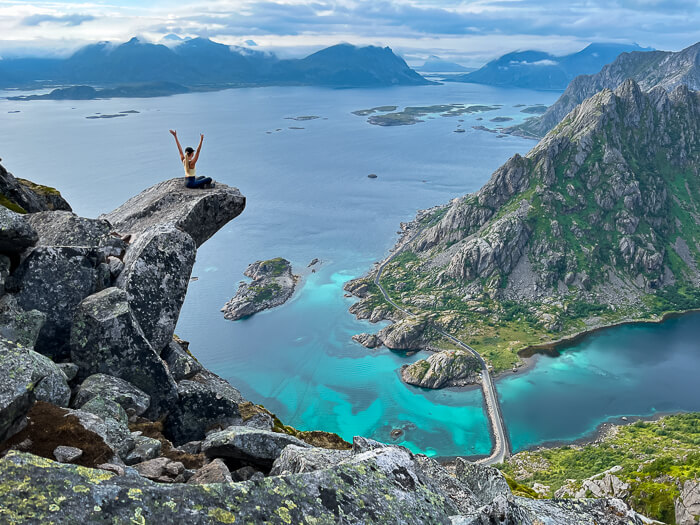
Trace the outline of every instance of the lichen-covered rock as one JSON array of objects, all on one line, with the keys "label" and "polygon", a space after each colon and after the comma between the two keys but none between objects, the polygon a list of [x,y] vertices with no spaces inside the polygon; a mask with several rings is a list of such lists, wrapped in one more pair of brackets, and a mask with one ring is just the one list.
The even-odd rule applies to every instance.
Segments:
[{"label": "lichen-covered rock", "polygon": [[195,242],[190,235],[170,225],[159,225],[141,233],[130,245],[124,258],[124,266],[115,284],[127,292],[130,307],[144,334],[155,351],[159,354],[172,340],[175,327],[184,300],[196,254]]},{"label": "lichen-covered rock", "polygon": [[232,483],[233,481],[229,470],[223,460],[217,458],[201,468],[186,482],[189,484],[199,484],[222,483]]},{"label": "lichen-covered rock", "polygon": [[209,458],[231,458],[245,463],[255,465],[268,471],[272,468],[273,462],[279,457],[286,445],[294,445],[304,448],[309,448],[309,445],[292,436],[275,432],[239,426],[232,426],[220,431],[209,434],[202,444],[202,452]]},{"label": "lichen-covered rock", "polygon": [[[448,500],[417,480],[407,455],[387,449],[358,456],[353,460],[329,469],[303,474],[266,478],[262,480],[214,486],[191,484],[161,484],[48,461],[28,455],[14,452],[0,460],[0,473],[8,489],[3,491],[7,519],[19,521],[29,514],[40,519],[53,515],[50,505],[56,505],[62,517],[69,517],[77,522],[89,523],[101,520],[125,522],[136,518],[150,524],[167,524],[185,521],[190,524],[231,523],[264,523],[279,524],[302,523],[334,524],[342,518],[347,523],[389,523],[450,525],[449,517],[457,511]],[[84,487],[88,490],[65,491],[65,485]],[[61,496],[66,497],[58,504],[53,502]],[[16,479],[29,483],[15,483]]]},{"label": "lichen-covered rock", "polygon": [[351,457],[352,453],[350,450],[332,450],[314,447],[313,448],[301,447],[294,445],[287,445],[282,451],[280,455],[274,462],[270,475],[274,475],[293,474],[325,469],[334,466]]},{"label": "lichen-covered rock", "polygon": [[10,210],[3,206],[0,206],[0,252],[8,254],[18,254],[37,243],[38,239],[38,234],[23,215]]},{"label": "lichen-covered rock", "polygon": [[63,372],[66,377],[67,381],[70,382],[77,376],[79,370],[78,366],[73,363],[66,362],[64,363],[56,363],[57,367]]},{"label": "lichen-covered rock", "polygon": [[72,407],[76,408],[80,408],[91,399],[95,397],[100,397],[104,399],[110,400],[120,405],[129,414],[134,414],[140,416],[145,413],[150,404],[150,396],[124,379],[100,373],[89,376],[82,382],[73,400]]},{"label": "lichen-covered rock", "polygon": [[82,410],[96,415],[104,420],[111,418],[124,426],[128,426],[128,417],[121,405],[110,399],[106,399],[98,395],[93,397],[79,407]]},{"label": "lichen-covered rock", "polygon": [[160,455],[162,446],[161,441],[145,436],[140,435],[134,437],[135,446],[124,458],[124,462],[128,465],[132,465],[150,460],[156,458]]},{"label": "lichen-covered rock", "polygon": [[675,502],[675,517],[677,525],[696,525],[700,520],[700,481],[696,480],[686,480],[682,487],[681,491]]},{"label": "lichen-covered rock", "polygon": [[234,388],[228,383],[211,372],[204,370],[187,380],[183,380],[178,383],[178,401],[172,405],[165,423],[164,434],[177,445],[191,441],[200,440],[205,437],[205,429],[211,428],[217,425],[224,428],[234,424],[242,424],[243,420],[239,410],[239,405],[244,401],[239,391]]},{"label": "lichen-covered rock", "polygon": [[195,240],[197,248],[228,222],[240,214],[245,207],[245,197],[241,195],[238,189],[219,183],[212,189],[190,189],[185,187],[182,178],[177,178],[158,183],[130,199],[117,209],[100,217],[109,221],[117,231],[137,236],[156,225],[170,225],[187,233]]},{"label": "lichen-covered rock", "polygon": [[171,374],[176,382],[192,377],[203,370],[202,365],[193,357],[192,357],[179,341],[173,340],[168,345],[162,353],[161,357],[167,364]]},{"label": "lichen-covered rock", "polygon": [[53,358],[65,358],[69,351],[68,344],[73,316],[77,306],[81,301],[98,289],[98,274],[97,267],[101,257],[97,248],[81,247],[37,246],[20,265],[11,278],[14,282],[13,287],[18,289],[15,296],[19,307],[26,311],[37,310],[46,314],[46,321],[41,329],[34,350]]},{"label": "lichen-covered rock", "polygon": [[109,237],[111,228],[109,223],[105,220],[85,218],[68,211],[45,211],[27,215],[27,221],[37,232],[39,237],[38,244],[42,246],[61,246],[94,247],[102,246],[107,242],[117,244],[122,242],[118,237]]},{"label": "lichen-covered rock", "polygon": [[134,446],[135,441],[127,426],[116,420],[110,417],[102,418],[90,412],[81,410],[67,409],[67,415],[75,416],[83,427],[101,437],[104,442],[113,452],[116,456],[125,457]]},{"label": "lichen-covered rock", "polygon": [[[48,358],[28,348],[22,347],[6,340],[0,340],[0,406],[5,407],[13,413],[12,407],[26,406],[26,401],[21,400],[33,397],[39,400],[49,402],[59,406],[67,406],[70,399],[71,392],[63,372]],[[3,416],[3,421],[15,421],[15,417],[9,413]]]},{"label": "lichen-covered rock", "polygon": [[457,458],[455,466],[455,471],[457,479],[466,485],[472,492],[475,496],[476,501],[481,504],[487,504],[493,501],[498,496],[511,496],[511,491],[503,474],[496,469],[476,463],[472,463],[467,461],[462,458]]},{"label": "lichen-covered rock", "polygon": [[19,307],[14,296],[9,294],[0,297],[0,336],[6,339],[17,343],[23,346],[34,348],[40,332],[46,320],[46,314],[35,310],[26,311]]},{"label": "lichen-covered rock", "polygon": [[109,288],[87,298],[78,307],[72,329],[70,341],[72,361],[80,367],[81,376],[101,373],[115,376],[125,380],[147,393],[152,398],[146,414],[155,418],[167,412],[177,401],[177,387],[165,364],[146,339],[131,311],[126,291],[116,288]]},{"label": "lichen-covered rock", "polygon": [[401,378],[406,383],[425,388],[442,388],[448,386],[462,386],[478,382],[480,377],[479,373],[481,368],[480,362],[470,353],[460,350],[447,350],[434,353],[426,359],[417,361],[409,365],[404,365],[401,369]]},{"label": "lichen-covered rock", "polygon": [[250,283],[241,283],[234,297],[226,303],[221,310],[227,320],[236,320],[250,316],[257,312],[284,304],[293,295],[298,277],[292,274],[291,263],[282,257],[269,260],[256,262],[248,266],[243,274],[253,279]]}]

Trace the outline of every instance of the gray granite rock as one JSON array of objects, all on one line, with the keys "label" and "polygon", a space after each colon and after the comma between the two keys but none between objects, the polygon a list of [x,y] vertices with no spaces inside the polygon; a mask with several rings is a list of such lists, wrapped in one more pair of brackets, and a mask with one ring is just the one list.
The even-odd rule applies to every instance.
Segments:
[{"label": "gray granite rock", "polygon": [[300,447],[296,445],[288,445],[282,451],[280,455],[274,462],[270,475],[292,474],[320,470],[336,465],[352,456],[352,451],[346,450],[336,450],[317,448]]},{"label": "gray granite rock", "polygon": [[28,221],[25,216],[10,210],[5,207],[0,205],[0,252],[7,254],[18,254],[37,243],[38,239],[38,234]]},{"label": "gray granite rock", "polygon": [[112,400],[104,398],[98,395],[91,398],[79,407],[82,410],[96,415],[104,420],[109,418],[113,419],[124,426],[128,426],[128,417],[124,409],[119,404]]},{"label": "gray granite rock", "polygon": [[13,203],[28,212],[36,212],[47,210],[61,209],[70,211],[70,206],[61,196],[57,190],[45,186],[41,186],[24,179],[16,178],[0,164],[0,193]]},{"label": "gray granite rock", "polygon": [[76,394],[72,404],[73,408],[79,408],[93,398],[98,397],[113,401],[118,404],[129,414],[134,414],[139,416],[145,413],[150,404],[150,396],[124,379],[100,373],[89,376],[82,382]]},{"label": "gray granite rock", "polygon": [[[64,246],[87,247],[98,247],[105,244],[111,229],[110,224],[104,220],[85,218],[68,211],[44,211],[27,215],[27,221],[37,232],[39,237],[38,244],[42,246]],[[119,242],[119,239],[115,238],[115,242]]]},{"label": "gray granite rock", "polygon": [[237,407],[244,401],[240,393],[228,383],[211,372],[204,370],[189,379],[180,381],[178,385],[178,401],[170,407],[169,414],[165,422],[164,434],[177,445],[191,441],[200,440],[205,437],[205,429],[217,426],[224,428],[234,424],[242,424],[243,420]]},{"label": "gray granite rock", "polygon": [[241,195],[238,189],[219,183],[212,189],[191,189],[185,187],[181,177],[161,182],[143,191],[113,211],[100,217],[108,220],[117,231],[137,236],[156,225],[170,225],[187,233],[195,240],[197,248],[228,222],[240,214],[245,206],[245,197]]},{"label": "gray granite rock", "polygon": [[461,458],[456,458],[455,471],[457,479],[466,485],[475,496],[477,502],[483,504],[487,504],[492,501],[498,496],[511,496],[511,491],[504,476],[499,470],[476,463],[469,462]]},{"label": "gray granite rock", "polygon": [[80,449],[75,447],[65,446],[59,446],[52,452],[56,460],[61,463],[72,463],[81,457],[84,452]]},{"label": "gray granite rock", "polygon": [[675,517],[677,525],[694,525],[699,522],[698,518],[700,515],[700,481],[696,480],[686,480],[682,487],[679,495],[675,502]]},{"label": "gray granite rock", "polygon": [[295,445],[302,448],[309,448],[309,445],[292,436],[285,434],[239,426],[232,426],[221,431],[212,433],[207,436],[202,445],[202,452],[209,458],[232,458],[268,471],[272,468],[273,463],[281,454],[283,449],[288,445]]},{"label": "gray granite rock", "polygon": [[56,363],[56,366],[63,372],[66,377],[67,381],[70,382],[77,376],[79,370],[78,366],[73,363],[66,362],[64,363]]},{"label": "gray granite rock", "polygon": [[35,350],[55,359],[67,357],[69,350],[68,345],[73,317],[78,304],[85,298],[96,291],[98,275],[97,270],[100,254],[96,248],[80,247],[40,246],[33,249],[11,277],[17,290],[16,297],[18,306],[25,311],[38,310],[46,315],[46,321],[42,327],[35,345]]},{"label": "gray granite rock", "polygon": [[116,281],[116,285],[126,291],[131,309],[148,341],[159,355],[172,340],[175,327],[187,289],[196,253],[196,246],[191,236],[172,225],[157,225],[139,234],[129,247],[124,258],[124,267]]},{"label": "gray granite rock", "polygon": [[3,400],[0,405],[12,406],[29,391],[33,391],[33,396],[38,400],[48,402],[60,406],[67,406],[70,399],[71,392],[63,372],[48,358],[29,349],[5,340],[0,340],[0,389]]},{"label": "gray granite rock", "polygon": [[80,368],[81,377],[97,373],[109,374],[125,380],[147,393],[152,398],[146,415],[155,418],[167,412],[178,401],[176,385],[169,373],[167,366],[156,353],[148,342],[131,312],[126,291],[116,288],[109,288],[87,298],[78,306],[71,334],[71,358]]},{"label": "gray granite rock", "polygon": [[134,436],[135,446],[124,458],[124,462],[128,465],[132,465],[150,460],[156,458],[160,455],[162,446],[161,442],[155,439],[145,436],[137,435],[139,436]]},{"label": "gray granite rock", "polygon": [[102,418],[90,412],[77,409],[68,409],[68,414],[77,417],[83,427],[99,435],[105,443],[114,453],[116,457],[114,459],[125,457],[133,448],[135,444],[134,438],[126,425],[110,417]]},{"label": "gray granite rock", "polygon": [[46,320],[46,314],[35,310],[24,311],[17,303],[16,299],[13,295],[7,294],[0,297],[0,336],[6,339],[17,343],[23,346],[34,348],[42,328]]},{"label": "gray granite rock", "polygon": [[217,458],[196,471],[194,475],[187,480],[187,484],[199,484],[222,483],[232,483],[233,481],[229,470],[223,460]]},{"label": "gray granite rock", "polygon": [[174,379],[178,382],[184,379],[188,379],[204,369],[202,365],[188,353],[188,352],[179,342],[172,340],[161,354],[161,358],[166,362]]}]

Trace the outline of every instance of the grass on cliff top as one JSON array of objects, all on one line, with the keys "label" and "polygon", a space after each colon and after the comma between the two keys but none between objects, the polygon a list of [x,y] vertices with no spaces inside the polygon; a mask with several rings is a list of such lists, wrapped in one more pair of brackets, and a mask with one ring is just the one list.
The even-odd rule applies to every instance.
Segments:
[{"label": "grass on cliff top", "polygon": [[620,427],[615,435],[599,443],[582,446],[571,446],[518,453],[499,467],[507,476],[528,487],[537,482],[550,487],[550,496],[570,479],[576,480],[579,487],[581,481],[618,465],[624,468],[613,475],[630,484],[630,494],[627,501],[638,511],[667,523],[675,523],[674,500],[678,495],[678,483],[700,477],[700,412],[666,416],[654,422],[638,422]]},{"label": "grass on cliff top", "polygon": [[27,212],[25,209],[11,200],[6,196],[0,192],[0,206],[3,206],[8,209],[17,213],[26,214]]},{"label": "grass on cliff top", "polygon": [[29,180],[20,178],[16,178],[16,180],[36,193],[43,195],[54,195],[61,196],[60,192],[55,188],[35,183]]}]

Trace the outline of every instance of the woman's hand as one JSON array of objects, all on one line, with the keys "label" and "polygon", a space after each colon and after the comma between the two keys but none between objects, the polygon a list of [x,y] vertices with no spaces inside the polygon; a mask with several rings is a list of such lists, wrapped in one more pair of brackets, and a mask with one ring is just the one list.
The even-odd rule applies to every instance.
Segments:
[{"label": "woman's hand", "polygon": [[177,132],[174,130],[169,130],[170,133],[175,137],[177,137]]},{"label": "woman's hand", "polygon": [[200,134],[200,143],[203,142],[204,138],[204,134]]}]

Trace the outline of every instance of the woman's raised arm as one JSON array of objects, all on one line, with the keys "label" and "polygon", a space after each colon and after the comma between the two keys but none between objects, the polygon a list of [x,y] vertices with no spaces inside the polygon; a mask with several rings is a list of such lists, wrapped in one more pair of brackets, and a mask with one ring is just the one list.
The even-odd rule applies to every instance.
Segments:
[{"label": "woman's raised arm", "polygon": [[193,166],[197,161],[202,147],[204,136],[202,133],[200,136],[200,141],[193,159],[192,162]]},{"label": "woman's raised arm", "polygon": [[[174,136],[176,143],[180,156],[181,162],[184,161],[184,154],[182,148],[180,144],[177,136],[177,132],[174,130],[169,130],[170,133]],[[201,142],[200,145],[201,147]]]}]

